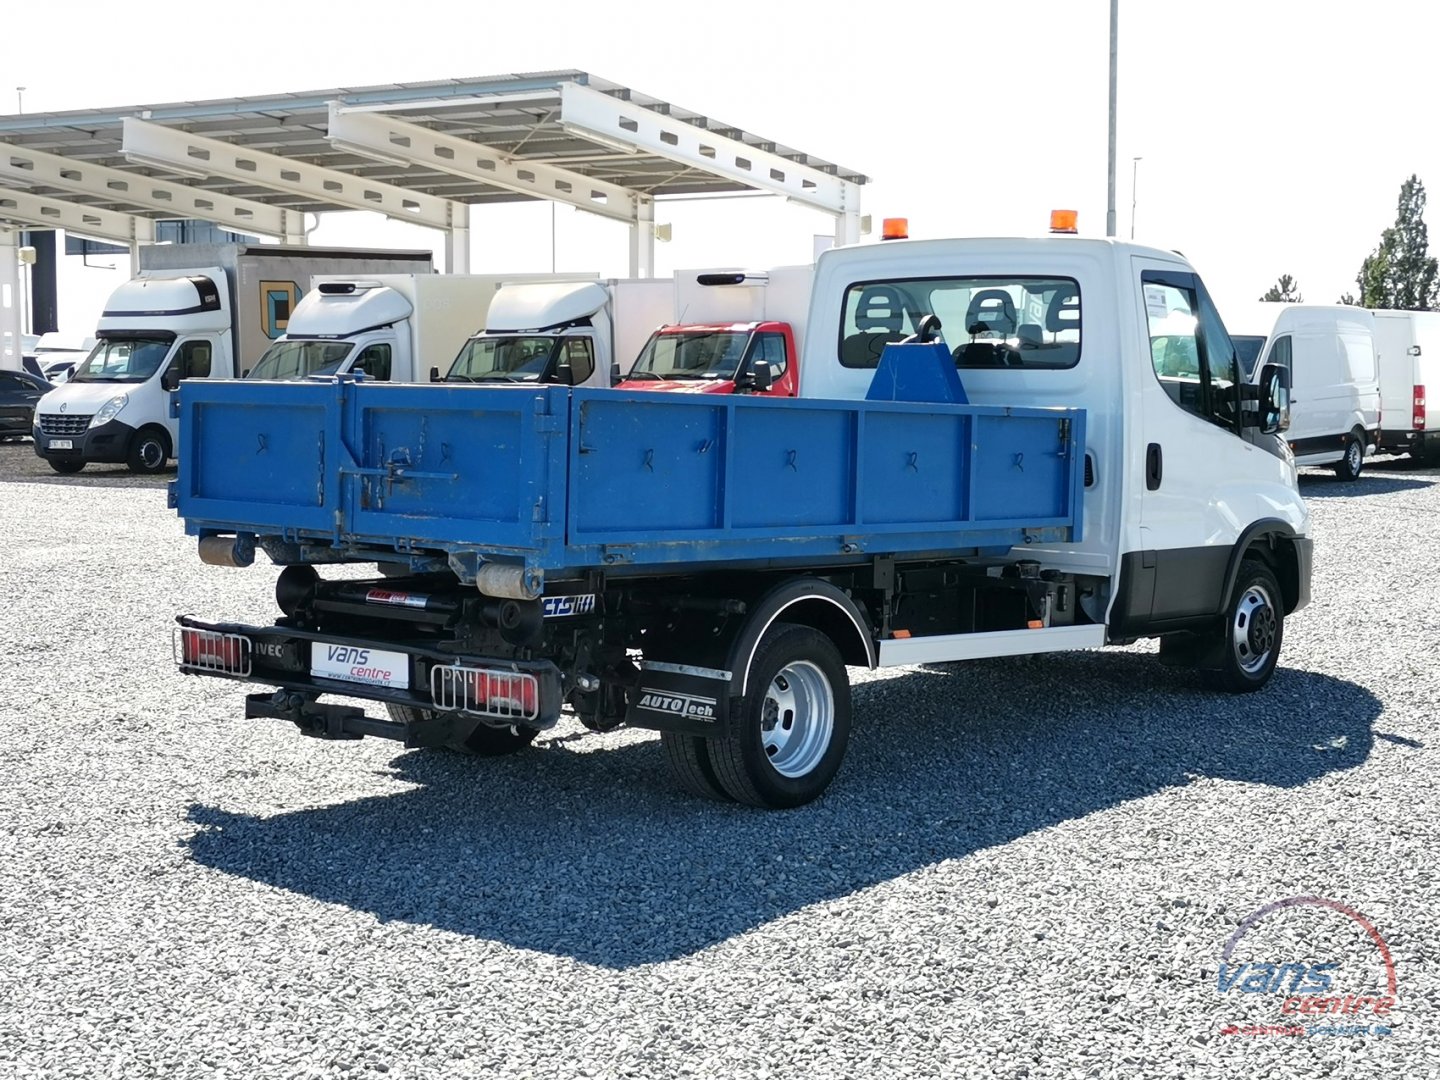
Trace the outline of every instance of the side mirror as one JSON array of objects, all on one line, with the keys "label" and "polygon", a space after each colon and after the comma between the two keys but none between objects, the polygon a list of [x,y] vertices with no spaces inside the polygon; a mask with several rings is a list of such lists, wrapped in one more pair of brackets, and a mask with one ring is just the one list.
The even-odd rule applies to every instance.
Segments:
[{"label": "side mirror", "polygon": [[561,385],[574,386],[574,370],[568,359],[562,359],[557,365],[555,369],[555,381]]},{"label": "side mirror", "polygon": [[758,359],[752,362],[750,376],[745,384],[756,393],[764,393],[771,389],[774,384],[774,374],[769,360]]},{"label": "side mirror", "polygon": [[249,377],[251,369],[245,368],[240,375],[242,379]]},{"label": "side mirror", "polygon": [[167,391],[173,391],[177,390],[181,379],[181,374],[177,366],[172,366],[166,370],[162,376],[161,384],[163,389]]},{"label": "side mirror", "polygon": [[1278,434],[1288,430],[1290,423],[1290,374],[1287,366],[1276,364],[1266,364],[1262,370],[1259,384],[1261,393],[1260,426],[1262,434]]},{"label": "side mirror", "polygon": [[436,383],[441,381],[441,375],[438,366],[431,366],[429,374],[429,381],[432,383]]},{"label": "side mirror", "polygon": [[623,381],[620,366],[617,362],[612,362],[610,369],[610,384],[612,387],[617,385]]}]

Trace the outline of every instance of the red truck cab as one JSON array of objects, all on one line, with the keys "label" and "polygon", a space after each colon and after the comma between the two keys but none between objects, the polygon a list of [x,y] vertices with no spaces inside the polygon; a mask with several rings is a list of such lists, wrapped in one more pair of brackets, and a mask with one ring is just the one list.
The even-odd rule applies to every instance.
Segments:
[{"label": "red truck cab", "polygon": [[[619,382],[616,388],[630,390],[656,390],[665,392],[725,394],[740,392],[779,397],[796,397],[799,383],[798,355],[792,326],[785,322],[761,321],[744,323],[674,325],[662,327],[651,335],[628,375]],[[756,362],[763,361],[769,364],[770,384],[766,389],[756,384]]]}]

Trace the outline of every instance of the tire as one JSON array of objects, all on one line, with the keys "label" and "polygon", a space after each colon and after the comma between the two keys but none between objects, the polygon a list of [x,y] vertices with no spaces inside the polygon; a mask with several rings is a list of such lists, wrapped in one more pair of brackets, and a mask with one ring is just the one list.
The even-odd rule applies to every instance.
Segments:
[{"label": "tire", "polygon": [[143,428],[132,438],[126,461],[129,470],[138,474],[156,474],[163,470],[170,456],[169,437],[163,430],[155,428]]},{"label": "tire", "polygon": [[57,473],[64,475],[72,475],[80,472],[84,467],[86,463],[82,460],[47,458],[47,464]]},{"label": "tire", "polygon": [[739,729],[733,735],[709,740],[709,758],[721,787],[738,802],[771,809],[793,808],[811,802],[825,791],[842,764],[851,727],[851,699],[847,675],[840,654],[828,637],[808,627],[782,623],[772,626],[757,648],[749,674],[749,686],[738,722]]},{"label": "tire", "polygon": [[1210,672],[1211,680],[1217,687],[1233,693],[1254,692],[1264,687],[1273,674],[1282,645],[1284,624],[1283,596],[1276,578],[1267,565],[1257,559],[1245,558],[1242,562],[1231,596],[1227,604],[1222,630],[1223,646],[1220,650],[1220,667]]},{"label": "tire", "polygon": [[692,795],[717,801],[729,802],[734,800],[720,782],[711,761],[708,744],[710,740],[689,734],[661,732],[661,744],[672,776],[683,789]]},{"label": "tire", "polygon": [[[537,729],[522,727],[495,728],[481,722],[476,722],[474,728],[444,741],[444,748],[460,754],[476,757],[501,757],[523,750],[531,744],[538,734]],[[412,723],[436,718],[436,711],[386,703],[386,707],[391,719],[398,723]]]},{"label": "tire", "polygon": [[1333,470],[1337,479],[1343,481],[1353,481],[1358,479],[1363,468],[1364,458],[1364,444],[1352,433],[1346,440],[1343,458],[1334,464]]}]

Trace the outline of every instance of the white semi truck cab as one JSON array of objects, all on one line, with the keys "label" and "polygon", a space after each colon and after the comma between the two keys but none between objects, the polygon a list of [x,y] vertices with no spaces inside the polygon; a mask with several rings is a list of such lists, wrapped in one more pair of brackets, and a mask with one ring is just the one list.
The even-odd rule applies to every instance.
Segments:
[{"label": "white semi truck cab", "polygon": [[290,318],[285,336],[273,344],[250,371],[244,372],[245,378],[287,381],[318,375],[362,373],[374,381],[411,382],[427,380],[432,370],[444,370],[475,331],[486,324],[492,306],[505,283],[517,281],[553,281],[555,275],[427,275],[317,276],[313,288],[303,297]]},{"label": "white semi truck cab", "polygon": [[298,302],[314,276],[345,273],[352,277],[410,270],[399,277],[430,277],[431,252],[238,244],[150,245],[141,249],[141,273],[117,288],[108,301],[95,333],[99,342],[66,382],[42,398],[36,408],[33,449],[59,473],[75,473],[90,463],[127,463],[134,472],[157,472],[165,467],[178,443],[178,423],[171,406],[181,379],[229,379],[244,371],[293,322]]},{"label": "white semi truck cab", "polygon": [[654,329],[674,319],[675,287],[671,279],[508,283],[495,295],[482,331],[469,339],[451,364],[444,382],[561,382],[577,386],[610,386],[614,369],[627,372]]}]

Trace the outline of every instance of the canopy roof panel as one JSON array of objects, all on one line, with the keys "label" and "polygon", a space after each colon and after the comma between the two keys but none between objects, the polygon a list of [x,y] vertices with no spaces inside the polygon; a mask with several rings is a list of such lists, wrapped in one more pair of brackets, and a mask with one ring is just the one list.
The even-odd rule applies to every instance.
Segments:
[{"label": "canopy roof panel", "polygon": [[[629,152],[560,122],[562,93],[566,84],[576,84],[735,142],[854,184],[865,184],[865,175],[578,70],[555,71],[348,88],[130,107],[0,116],[0,142],[21,150],[39,151],[144,177],[166,179],[218,195],[285,210],[318,213],[350,208],[324,199],[324,192],[283,191],[229,177],[191,178],[157,164],[140,166],[122,155],[122,123],[126,116],[356,176],[467,205],[533,200],[534,196],[424,166],[386,163],[333,145],[327,138],[329,103],[337,102],[347,109],[371,110],[501,151],[512,162],[552,165],[656,199],[757,190],[737,177],[647,151]],[[0,194],[9,186],[76,205],[157,218],[194,216],[157,209],[155,202],[127,202],[123,184],[101,194],[64,189],[0,172]],[[17,152],[0,146],[0,155]]]}]

